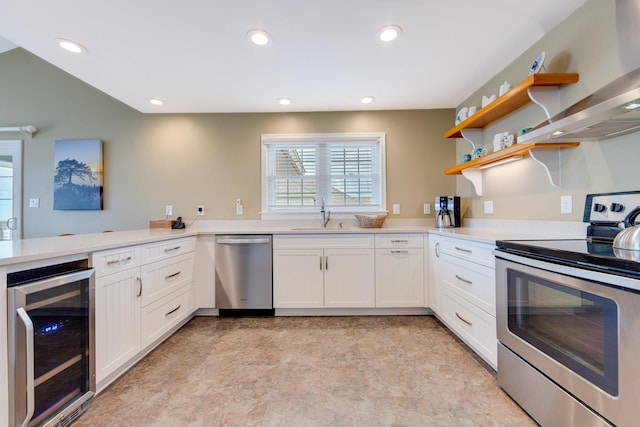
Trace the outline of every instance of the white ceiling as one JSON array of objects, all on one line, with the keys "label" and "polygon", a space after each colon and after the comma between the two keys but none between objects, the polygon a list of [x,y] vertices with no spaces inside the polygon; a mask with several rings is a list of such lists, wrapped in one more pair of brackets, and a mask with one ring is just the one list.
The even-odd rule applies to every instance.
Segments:
[{"label": "white ceiling", "polygon": [[[0,0],[0,35],[93,86],[142,112],[153,113],[316,111],[451,108],[456,106],[584,3],[586,0],[405,0],[121,0],[99,1],[56,0]],[[377,30],[390,23],[401,26],[404,34],[396,41],[387,45],[376,40]],[[271,34],[273,43],[263,47],[252,45],[244,35],[252,28],[262,28]],[[75,55],[59,49],[54,38],[69,38],[87,47],[87,54]],[[290,97],[294,103],[285,107],[275,102],[278,97]],[[167,103],[161,107],[150,105],[147,98],[161,98]],[[362,105],[359,100],[366,95],[375,96],[374,104]]]}]

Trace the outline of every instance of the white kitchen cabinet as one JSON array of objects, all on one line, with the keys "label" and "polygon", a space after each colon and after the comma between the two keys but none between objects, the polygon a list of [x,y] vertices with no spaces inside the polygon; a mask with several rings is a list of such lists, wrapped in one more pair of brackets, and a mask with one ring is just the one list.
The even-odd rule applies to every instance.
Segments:
[{"label": "white kitchen cabinet", "polygon": [[427,290],[430,309],[438,316],[440,313],[440,305],[441,281],[442,260],[440,258],[440,250],[441,240],[439,235],[434,234],[430,234],[428,238],[428,255],[429,273]]},{"label": "white kitchen cabinet", "polygon": [[375,244],[375,272],[376,294],[376,307],[424,307],[425,303],[424,280],[424,265],[423,238],[422,234],[401,234],[397,235],[376,235]]},{"label": "white kitchen cabinet", "polygon": [[429,286],[430,293],[429,298],[432,309],[444,323],[468,345],[492,366],[497,368],[497,340],[495,310],[495,263],[493,253],[493,245],[446,236],[431,234],[429,240],[430,281]]},{"label": "white kitchen cabinet", "polygon": [[96,382],[99,383],[104,380],[136,355],[141,350],[140,337],[140,294],[141,284],[139,267],[133,267],[104,276],[95,278],[95,324],[96,366]]},{"label": "white kitchen cabinet", "polygon": [[195,237],[168,240],[142,245],[97,252],[92,254],[92,263],[96,272],[95,306],[96,382],[99,390],[103,388],[153,345],[158,344],[164,335],[195,311],[195,304],[192,284],[193,280]]},{"label": "white kitchen cabinet", "polygon": [[345,308],[358,307],[375,307],[374,254],[373,249],[324,249],[324,256],[325,261],[324,270],[324,307],[341,307]]},{"label": "white kitchen cabinet", "polygon": [[313,308],[332,307],[347,308],[375,306],[374,252],[373,235],[365,234],[343,235],[275,235],[273,241],[273,249],[274,308]]},{"label": "white kitchen cabinet", "polygon": [[324,307],[324,249],[297,249],[291,250],[283,249],[273,251],[273,277],[274,281],[273,294],[275,308],[319,308]]}]

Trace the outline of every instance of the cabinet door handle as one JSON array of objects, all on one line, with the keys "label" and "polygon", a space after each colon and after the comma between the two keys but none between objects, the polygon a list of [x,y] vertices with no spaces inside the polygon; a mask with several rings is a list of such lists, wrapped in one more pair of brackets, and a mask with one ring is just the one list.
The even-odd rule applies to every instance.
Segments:
[{"label": "cabinet door handle", "polygon": [[137,295],[137,297],[141,297],[143,289],[143,286],[141,277],[136,277],[137,281],[139,285],[139,291]]},{"label": "cabinet door handle", "polygon": [[122,264],[127,262],[131,260],[132,258],[133,257],[129,256],[128,257],[116,260],[107,261],[107,266],[111,266],[117,264]]},{"label": "cabinet door handle", "polygon": [[472,253],[472,250],[455,246],[455,249],[458,251],[468,253]]},{"label": "cabinet door handle", "polygon": [[454,276],[459,280],[463,282],[471,285],[472,283],[472,281],[467,279],[463,278],[457,274]]},{"label": "cabinet door handle", "polygon": [[170,252],[179,250],[182,247],[179,245],[171,248],[165,248],[164,251],[165,253],[169,253]]},{"label": "cabinet door handle", "polygon": [[319,256],[319,269],[322,270],[323,270],[323,257],[321,256]]},{"label": "cabinet door handle", "polygon": [[177,307],[170,311],[166,313],[165,312],[165,316],[167,316],[177,311],[181,308],[181,304],[177,306]]},{"label": "cabinet door handle", "polygon": [[328,270],[328,256],[325,256],[325,270]]},{"label": "cabinet door handle", "polygon": [[470,322],[462,317],[457,311],[456,313],[456,317],[469,326],[472,326],[472,322]]},{"label": "cabinet door handle", "polygon": [[178,272],[165,276],[165,280],[168,280],[177,276],[181,274],[181,271],[178,271]]},{"label": "cabinet door handle", "polygon": [[439,249],[440,245],[440,242],[436,242],[435,247],[435,253],[436,257],[440,257]]},{"label": "cabinet door handle", "polygon": [[406,250],[391,250],[391,253],[394,254],[407,254],[410,252]]}]

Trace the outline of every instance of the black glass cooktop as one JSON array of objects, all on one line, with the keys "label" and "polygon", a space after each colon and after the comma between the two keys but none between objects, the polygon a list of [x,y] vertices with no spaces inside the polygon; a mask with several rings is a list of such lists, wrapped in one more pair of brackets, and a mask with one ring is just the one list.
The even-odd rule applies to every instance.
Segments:
[{"label": "black glass cooktop", "polygon": [[554,262],[556,263],[599,271],[621,274],[627,276],[640,277],[640,251],[626,251],[614,249],[611,243],[593,242],[588,239],[578,239],[574,240],[536,240],[496,241],[498,251],[508,252],[531,258]]}]

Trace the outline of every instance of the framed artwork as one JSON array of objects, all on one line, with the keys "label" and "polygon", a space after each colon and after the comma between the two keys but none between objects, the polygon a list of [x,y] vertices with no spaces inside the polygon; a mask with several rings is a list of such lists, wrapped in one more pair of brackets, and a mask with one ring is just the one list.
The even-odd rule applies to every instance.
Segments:
[{"label": "framed artwork", "polygon": [[56,140],[54,151],[55,168],[54,183],[54,210],[103,210],[103,166],[102,141],[95,139],[85,139],[83,140]]}]

